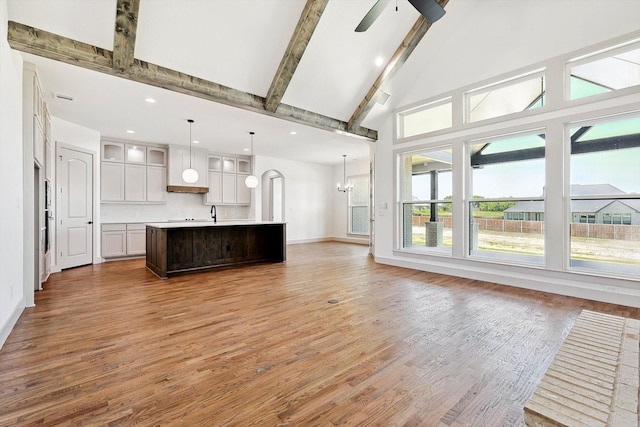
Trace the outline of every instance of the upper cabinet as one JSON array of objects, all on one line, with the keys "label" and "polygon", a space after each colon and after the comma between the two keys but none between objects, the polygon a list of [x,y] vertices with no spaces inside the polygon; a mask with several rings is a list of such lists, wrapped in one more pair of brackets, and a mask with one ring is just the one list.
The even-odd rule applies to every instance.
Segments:
[{"label": "upper cabinet", "polygon": [[247,157],[233,157],[210,154],[208,156],[208,178],[209,192],[206,194],[204,202],[207,205],[221,204],[236,205],[249,205],[251,202],[251,190],[244,183],[246,176],[250,173],[251,167],[251,160]]},{"label": "upper cabinet", "polygon": [[126,163],[142,164],[146,164],[146,159],[147,147],[133,144],[125,144],[125,159]]},{"label": "upper cabinet", "polygon": [[120,163],[124,162],[124,148],[125,144],[123,143],[107,141],[103,141],[101,144],[101,161],[116,162]]},{"label": "upper cabinet", "polygon": [[164,203],[166,191],[166,178],[167,148],[154,146],[142,144],[103,140],[101,144],[101,202],[106,203]]},{"label": "upper cabinet", "polygon": [[147,149],[147,165],[152,166],[160,166],[167,167],[167,148],[153,147],[149,146]]},{"label": "upper cabinet", "polygon": [[45,140],[48,135],[45,135],[47,125],[45,122],[45,105],[38,75],[33,64],[25,63],[23,74],[23,139],[25,144],[32,148],[32,153],[25,151],[28,156],[33,158],[36,164],[43,169],[46,167],[45,154]]}]

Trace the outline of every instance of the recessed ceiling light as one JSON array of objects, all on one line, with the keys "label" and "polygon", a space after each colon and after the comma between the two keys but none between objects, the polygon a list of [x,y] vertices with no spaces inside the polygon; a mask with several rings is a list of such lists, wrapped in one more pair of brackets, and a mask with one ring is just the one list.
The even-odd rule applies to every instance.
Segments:
[{"label": "recessed ceiling light", "polygon": [[154,103],[157,101],[154,98],[148,97],[144,99],[146,100],[145,101],[149,103]]},{"label": "recessed ceiling light", "polygon": [[131,129],[127,130],[126,129],[126,133],[130,134],[134,134],[136,132],[133,130],[129,130]]},{"label": "recessed ceiling light", "polygon": [[295,135],[298,133],[295,131],[291,131],[290,133],[291,135]]},{"label": "recessed ceiling light", "polygon": [[382,57],[378,57],[377,59],[376,57],[375,64],[377,66],[381,66],[383,64],[384,60]]},{"label": "recessed ceiling light", "polygon": [[243,151],[248,152],[251,150],[248,148],[244,148]]},{"label": "recessed ceiling light", "polygon": [[193,140],[194,145],[195,144],[198,144],[200,142],[197,140]]}]

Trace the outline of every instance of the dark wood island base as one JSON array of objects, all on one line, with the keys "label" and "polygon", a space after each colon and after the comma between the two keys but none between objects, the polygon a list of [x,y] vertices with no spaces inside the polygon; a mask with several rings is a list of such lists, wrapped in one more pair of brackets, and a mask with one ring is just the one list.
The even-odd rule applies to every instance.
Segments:
[{"label": "dark wood island base", "polygon": [[286,224],[266,222],[254,223],[229,223],[195,222],[193,223],[155,223],[146,225],[146,267],[161,278],[167,278],[169,275],[218,267],[255,262],[284,262],[286,258]]}]

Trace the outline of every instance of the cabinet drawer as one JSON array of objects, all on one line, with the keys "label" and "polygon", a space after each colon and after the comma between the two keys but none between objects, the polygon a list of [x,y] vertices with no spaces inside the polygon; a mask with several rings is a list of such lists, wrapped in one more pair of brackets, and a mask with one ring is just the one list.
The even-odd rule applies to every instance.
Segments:
[{"label": "cabinet drawer", "polygon": [[106,231],[125,231],[127,226],[125,225],[127,224],[102,224],[101,229],[101,231],[105,232]]},{"label": "cabinet drawer", "polygon": [[146,229],[146,225],[143,223],[139,223],[141,224],[128,224],[127,223],[126,228],[128,231],[133,230],[144,230]]}]

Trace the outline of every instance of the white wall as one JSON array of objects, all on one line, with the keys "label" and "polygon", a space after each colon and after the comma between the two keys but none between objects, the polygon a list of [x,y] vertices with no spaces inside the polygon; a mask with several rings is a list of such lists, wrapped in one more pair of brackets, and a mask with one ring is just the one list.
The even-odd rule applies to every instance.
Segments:
[{"label": "white wall", "polygon": [[[93,202],[94,228],[93,233],[94,239],[93,258],[95,263],[100,262],[100,240],[99,225],[97,221],[100,216],[100,206],[99,202],[100,194],[100,173],[99,166],[100,144],[100,134],[96,131],[55,117],[51,117],[51,130],[52,136],[51,140],[55,142],[52,148],[56,154],[55,168],[53,176],[54,181],[52,184],[53,188],[57,189],[56,194],[59,194],[55,174],[57,170],[57,151],[60,145],[70,148],[76,147],[82,150],[92,152],[94,160],[93,166],[94,172],[94,204]],[[52,247],[52,271],[59,271],[57,259],[57,237]],[[54,198],[56,217],[58,217],[56,198]],[[52,234],[57,236],[57,227],[53,227]]]},{"label": "white wall", "polygon": [[7,28],[7,9],[6,0],[0,0],[0,82],[0,198],[2,205],[0,212],[0,348],[25,307],[23,267],[23,176],[22,143],[22,80],[23,62],[20,55],[10,49],[6,40]]},{"label": "white wall", "polygon": [[[332,221],[333,211],[333,192],[336,192],[333,181],[333,168],[330,166],[286,160],[263,156],[255,156],[255,174],[260,179],[263,173],[269,170],[277,170],[284,176],[285,186],[285,216],[287,239],[287,243],[296,243],[327,240],[332,237],[333,225]],[[260,185],[253,193],[254,199],[252,217],[261,220],[262,201],[260,195],[261,190]]]},{"label": "white wall", "polygon": [[[368,244],[369,240],[368,236],[348,235],[348,195],[342,192],[338,192],[335,185],[339,182],[344,186],[343,169],[343,165],[333,166],[333,210],[332,214],[333,220],[333,224],[332,235],[335,240],[349,242],[364,244]],[[369,175],[369,158],[352,160],[350,161],[347,157],[346,168],[347,181],[349,176],[364,175]]]}]

